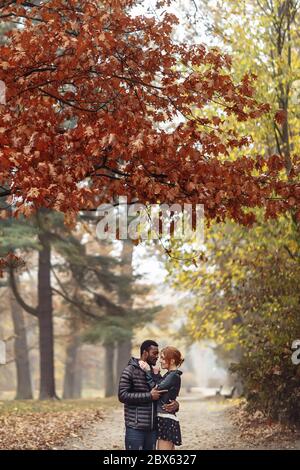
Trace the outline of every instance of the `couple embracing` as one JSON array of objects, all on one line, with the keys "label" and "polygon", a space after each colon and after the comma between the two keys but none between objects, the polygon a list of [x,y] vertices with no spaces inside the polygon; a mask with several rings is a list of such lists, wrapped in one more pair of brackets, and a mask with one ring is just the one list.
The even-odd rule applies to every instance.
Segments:
[{"label": "couple embracing", "polygon": [[181,445],[181,433],[179,421],[176,413],[180,406],[176,400],[180,390],[182,372],[178,369],[183,361],[180,351],[173,347],[169,346],[163,349],[160,354],[161,368],[168,371],[162,376],[156,364],[159,357],[158,343],[151,340],[145,340],[140,347],[140,359],[132,358],[121,374],[118,393],[119,399],[124,405],[126,431],[125,436],[125,444],[126,450],[173,450],[177,446]]}]

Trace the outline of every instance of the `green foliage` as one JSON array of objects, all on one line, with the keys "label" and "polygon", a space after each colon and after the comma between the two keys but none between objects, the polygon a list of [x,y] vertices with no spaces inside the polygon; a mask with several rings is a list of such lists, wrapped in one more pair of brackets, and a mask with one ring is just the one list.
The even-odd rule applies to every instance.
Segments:
[{"label": "green foliage", "polygon": [[38,231],[37,227],[36,227],[22,216],[18,219],[2,219],[0,222],[0,253],[4,254],[10,251],[20,249],[18,250],[28,251],[33,250],[38,248],[39,244],[38,245],[36,234],[37,236]]},{"label": "green foliage", "polygon": [[134,329],[144,325],[146,323],[152,321],[155,314],[161,310],[161,306],[157,306],[141,309],[126,309],[125,315],[119,316],[106,316],[95,321],[91,327],[83,334],[82,339],[84,341],[92,344],[101,342],[106,343],[112,343],[116,341],[124,341],[132,339],[132,333]]},{"label": "green foliage", "polygon": [[217,344],[220,352],[236,360],[232,369],[240,377],[250,407],[262,410],[273,418],[289,421],[300,421],[299,395],[300,371],[291,361],[291,346],[293,341],[299,337],[300,327],[299,307],[300,303],[300,264],[299,235],[291,216],[265,222],[257,213],[259,221],[250,231],[229,221],[224,224],[214,224],[207,230],[204,260],[196,267],[191,263],[182,270],[169,259],[168,267],[170,280],[176,288],[189,292],[187,314],[186,332],[192,339],[197,340],[209,338]]},{"label": "green foliage", "polygon": [[237,123],[240,130],[241,127],[255,138],[255,144],[252,149],[253,153],[267,154],[289,151],[299,153],[300,147],[299,131],[300,125],[298,104],[300,63],[299,56],[300,39],[299,34],[299,1],[263,0],[253,2],[229,0],[221,0],[216,3],[212,0],[202,0],[203,8],[207,16],[208,30],[213,40],[218,40],[218,44],[233,57],[232,70],[236,78],[240,78],[246,72],[251,71],[257,75],[256,98],[260,101],[266,101],[271,104],[273,112],[280,108],[288,110],[288,120],[290,148],[285,148],[286,138],[282,129],[267,115],[257,122]]},{"label": "green foliage", "polygon": [[[244,394],[248,401],[248,409],[252,411],[259,410],[274,420],[278,420],[283,423],[288,424],[297,424],[299,427],[300,419],[300,368],[295,366],[291,361],[291,353],[289,344],[285,344],[282,336],[277,332],[277,340],[273,342],[271,338],[257,339],[255,346],[248,351],[244,353],[239,363],[232,365],[231,371],[237,373],[241,379],[244,386]],[[281,340],[283,344],[279,344]]]}]

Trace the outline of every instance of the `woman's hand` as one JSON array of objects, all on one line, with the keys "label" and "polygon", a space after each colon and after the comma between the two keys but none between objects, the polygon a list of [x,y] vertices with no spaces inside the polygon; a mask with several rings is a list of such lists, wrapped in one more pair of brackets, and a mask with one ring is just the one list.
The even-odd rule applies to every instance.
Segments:
[{"label": "woman's hand", "polygon": [[160,373],[160,367],[158,366],[153,366],[152,369],[153,373],[156,375]]},{"label": "woman's hand", "polygon": [[162,408],[166,411],[169,412],[177,412],[179,409],[179,403],[175,400],[171,401],[171,402],[164,405],[163,406]]},{"label": "woman's hand", "polygon": [[139,365],[141,369],[145,371],[149,371],[151,370],[150,366],[147,362],[140,360],[139,361]]}]

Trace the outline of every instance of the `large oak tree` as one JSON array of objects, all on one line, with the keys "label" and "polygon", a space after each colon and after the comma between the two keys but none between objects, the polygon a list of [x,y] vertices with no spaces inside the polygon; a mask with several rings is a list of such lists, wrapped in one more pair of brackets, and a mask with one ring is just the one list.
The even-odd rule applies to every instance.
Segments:
[{"label": "large oak tree", "polygon": [[[7,34],[7,40],[0,47],[2,62],[0,78],[6,85],[6,104],[0,105],[0,196],[14,202],[15,215],[22,213],[29,215],[41,206],[63,211],[68,222],[73,220],[78,210],[95,208],[99,204],[121,194],[143,202],[204,202],[207,218],[231,216],[240,223],[251,223],[254,216],[244,211],[244,207],[263,206],[276,213],[298,203],[300,189],[294,179],[297,169],[291,170],[289,182],[277,179],[283,164],[281,156],[251,157],[244,154],[251,138],[237,135],[234,129],[222,128],[228,115],[234,114],[242,121],[258,117],[269,110],[268,104],[258,103],[254,97],[254,74],[245,74],[240,82],[236,84],[230,72],[231,58],[216,49],[209,49],[202,45],[179,44],[173,40],[172,29],[177,21],[176,16],[166,13],[153,17],[131,15],[132,0],[109,0],[98,1],[52,0],[41,2],[1,1],[0,20],[20,23]],[[212,101],[219,102],[219,112],[209,119],[193,114],[193,109],[203,109]],[[240,148],[240,156],[233,162],[228,157],[231,148]],[[276,206],[268,204],[275,198],[279,197]]]}]

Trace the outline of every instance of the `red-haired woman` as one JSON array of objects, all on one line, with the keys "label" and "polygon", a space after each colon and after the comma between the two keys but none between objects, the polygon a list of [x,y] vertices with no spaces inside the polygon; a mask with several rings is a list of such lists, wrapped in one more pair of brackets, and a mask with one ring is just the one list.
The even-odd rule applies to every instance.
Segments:
[{"label": "red-haired woman", "polygon": [[182,372],[178,369],[184,360],[180,352],[174,347],[169,346],[161,350],[160,360],[161,362],[161,368],[168,371],[157,384],[153,380],[149,365],[146,362],[140,361],[140,367],[147,373],[147,380],[150,388],[154,388],[155,386],[160,390],[166,390],[165,394],[162,394],[158,402],[157,409],[157,423],[158,437],[157,450],[174,450],[176,445],[178,446],[182,444],[181,439],[181,433],[179,420],[175,412],[171,413],[164,410],[163,406],[171,401],[176,399],[179,393],[181,385],[181,378]]}]

